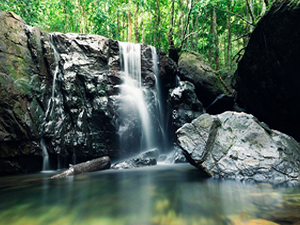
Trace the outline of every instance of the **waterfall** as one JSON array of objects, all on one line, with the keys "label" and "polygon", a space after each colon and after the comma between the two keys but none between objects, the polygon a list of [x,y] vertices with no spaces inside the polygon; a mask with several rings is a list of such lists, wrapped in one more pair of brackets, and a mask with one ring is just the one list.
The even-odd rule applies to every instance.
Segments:
[{"label": "waterfall", "polygon": [[55,106],[55,87],[56,83],[57,75],[59,71],[59,63],[58,65],[59,59],[59,54],[56,49],[54,45],[53,44],[53,37],[51,34],[50,39],[52,41],[48,42],[50,43],[53,50],[54,57],[55,61],[55,69],[53,73],[52,89],[51,94],[52,92],[51,97],[48,102],[47,109],[45,114],[45,118],[46,120],[48,116],[52,115],[53,110]]},{"label": "waterfall", "polygon": [[[142,85],[141,78],[141,44],[136,44],[121,42],[119,42],[120,55],[120,59],[121,73],[123,73],[124,79],[124,83],[121,87],[121,94],[123,97],[123,116],[127,117],[131,115],[126,115],[129,110],[137,110],[138,112],[141,125],[141,138],[140,149],[147,149],[151,147],[152,141],[152,136],[150,130],[150,125],[149,114],[146,103],[144,98]],[[127,129],[126,125],[121,126],[119,132],[122,136],[123,131]],[[128,118],[129,120],[132,118]]]},{"label": "waterfall", "polygon": [[[56,81],[59,70],[59,55],[53,43],[53,35],[50,35],[50,42],[49,42],[53,51],[55,63],[55,67],[54,71],[52,75],[53,75],[52,87],[51,96],[48,102],[47,107],[45,114],[44,121],[44,125],[52,114],[55,107],[55,89]],[[40,144],[42,150],[43,160],[43,164],[42,171],[45,171],[50,169],[49,164],[49,156],[43,135],[44,134],[44,130],[43,128],[42,132]]]},{"label": "waterfall", "polygon": [[163,106],[162,101],[162,95],[160,89],[160,84],[159,73],[158,64],[159,62],[157,52],[155,47],[151,46],[150,47],[152,58],[152,64],[153,70],[155,77],[155,87],[156,95],[155,100],[157,112],[156,112],[158,123],[159,129],[161,133],[163,142],[161,146],[165,149],[166,147],[167,149],[167,139],[165,125],[163,118],[164,114]]},{"label": "waterfall", "polygon": [[46,171],[50,169],[49,164],[49,156],[45,142],[44,138],[41,138],[40,145],[42,150],[43,162],[42,171]]}]

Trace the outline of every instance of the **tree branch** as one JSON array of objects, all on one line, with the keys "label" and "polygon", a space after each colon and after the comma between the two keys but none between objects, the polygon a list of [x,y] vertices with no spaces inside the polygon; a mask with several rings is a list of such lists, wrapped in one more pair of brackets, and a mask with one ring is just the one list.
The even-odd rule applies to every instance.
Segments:
[{"label": "tree branch", "polygon": [[242,56],[241,52],[247,48],[245,47],[244,47],[238,51],[233,57],[233,61],[237,55],[238,56],[236,60],[235,61],[237,64]]},{"label": "tree branch", "polygon": [[240,15],[229,11],[227,10],[222,9],[216,6],[212,6],[221,11],[223,11],[228,13],[232,13],[231,14],[236,16],[243,20],[245,22],[252,26],[256,26],[254,25],[256,24],[252,23],[244,18]]},{"label": "tree branch", "polygon": [[240,36],[233,40],[231,41],[233,42],[245,37],[250,37],[251,33],[251,32],[244,34],[241,36]]},{"label": "tree branch", "polygon": [[249,0],[246,0],[246,4],[249,11],[249,12],[251,19],[252,23],[254,23],[255,19],[251,8],[249,2]]},{"label": "tree branch", "polygon": [[185,37],[182,41],[184,41],[189,37],[196,34],[197,33],[199,32],[196,31],[191,33],[190,33],[186,36]]},{"label": "tree branch", "polygon": [[186,37],[186,34],[189,24],[191,13],[194,5],[193,4],[193,0],[191,0],[191,6],[188,14],[187,21],[184,32],[182,38],[181,44],[179,48],[179,52],[180,52],[183,46],[185,39],[186,41],[185,35]]}]

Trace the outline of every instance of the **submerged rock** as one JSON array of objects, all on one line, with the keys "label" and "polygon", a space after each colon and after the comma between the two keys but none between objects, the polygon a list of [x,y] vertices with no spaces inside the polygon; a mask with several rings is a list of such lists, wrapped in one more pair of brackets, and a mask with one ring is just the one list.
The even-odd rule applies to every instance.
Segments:
[{"label": "submerged rock", "polygon": [[130,169],[135,168],[148,166],[152,166],[157,164],[157,160],[159,156],[159,152],[158,149],[152,149],[140,154],[139,155],[126,160],[121,162],[116,163],[111,166],[111,169]]},{"label": "submerged rock", "polygon": [[178,145],[182,148],[186,157],[191,164],[204,171],[210,176],[222,178],[231,178],[241,180],[248,180],[272,182],[278,182],[299,181],[300,151],[300,145],[291,137],[278,131],[272,130],[265,124],[260,122],[253,116],[249,114],[233,112],[226,112],[215,116],[205,114],[192,121],[191,123],[186,124],[176,132]]},{"label": "submerged rock", "polygon": [[300,106],[299,102],[300,96],[300,78],[299,74],[300,56],[300,29],[294,29],[300,26],[300,6],[298,1],[286,0],[282,1],[276,1],[269,10],[258,23],[252,34],[244,55],[239,64],[235,75],[238,104],[260,120],[264,121],[271,127],[293,136],[295,139],[300,140]]}]

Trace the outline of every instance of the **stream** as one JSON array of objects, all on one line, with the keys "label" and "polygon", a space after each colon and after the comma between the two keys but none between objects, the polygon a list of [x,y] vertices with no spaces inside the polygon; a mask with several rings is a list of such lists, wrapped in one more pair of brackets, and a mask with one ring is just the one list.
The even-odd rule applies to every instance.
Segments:
[{"label": "stream", "polygon": [[300,186],[276,186],[269,184],[244,183],[235,181],[227,181],[210,178],[206,179],[201,177],[199,170],[187,164],[178,165],[160,165],[146,168],[123,170],[108,170],[84,174],[61,179],[51,180],[44,179],[58,172],[56,171],[26,175],[0,177],[0,186],[41,179],[43,181],[0,190],[0,224],[18,225],[53,224],[70,224],[131,225],[162,224],[166,225],[175,224],[208,225],[237,224],[293,224],[300,221]]}]

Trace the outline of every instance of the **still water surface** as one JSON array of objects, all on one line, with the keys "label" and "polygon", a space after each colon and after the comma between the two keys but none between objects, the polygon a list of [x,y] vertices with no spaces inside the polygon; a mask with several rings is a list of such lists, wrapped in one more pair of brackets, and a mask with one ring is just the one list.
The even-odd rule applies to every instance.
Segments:
[{"label": "still water surface", "polygon": [[11,225],[55,225],[82,225],[96,224],[101,225],[144,225],[153,224],[170,225],[174,224],[182,225],[189,224],[193,225],[252,224],[270,225],[275,224],[297,224],[300,220],[300,187],[275,187],[269,184],[247,184],[235,181],[223,181],[209,178],[205,179],[201,178],[198,170],[189,165],[171,165],[165,166],[161,165],[147,168],[130,170],[109,170],[79,175],[72,177],[54,180],[44,180],[55,173],[41,173],[30,175],[7,177],[0,177],[0,186],[9,185],[20,182],[43,179],[38,182],[0,190],[0,224]]}]

